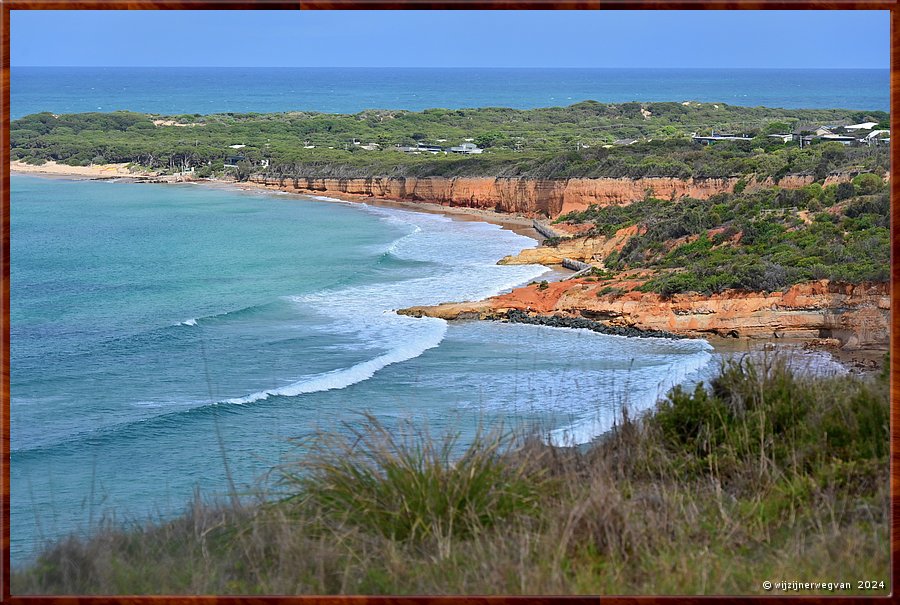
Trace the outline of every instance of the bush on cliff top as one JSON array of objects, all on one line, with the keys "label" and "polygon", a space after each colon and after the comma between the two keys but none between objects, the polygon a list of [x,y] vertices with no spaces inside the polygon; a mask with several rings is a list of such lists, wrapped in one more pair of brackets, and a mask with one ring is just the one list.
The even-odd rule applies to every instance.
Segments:
[{"label": "bush on cliff top", "polygon": [[[717,293],[727,289],[758,291],[778,291],[798,283],[826,278],[835,281],[851,283],[888,281],[890,262],[890,192],[882,188],[878,193],[869,195],[858,192],[853,183],[841,183],[851,190],[851,194],[836,204],[838,186],[829,186],[820,193],[812,188],[793,190],[776,188],[749,193],[716,195],[704,201],[688,198],[677,201],[648,198],[626,206],[590,207],[583,212],[567,214],[560,219],[594,223],[593,233],[609,237],[624,227],[638,226],[637,233],[628,239],[621,250],[612,252],[604,260],[605,267],[617,271],[639,268],[660,270],[641,289],[668,296],[683,292]],[[834,204],[827,212],[819,212],[818,196]],[[862,190],[869,191],[871,186],[863,185]]]},{"label": "bush on cliff top", "polygon": [[401,542],[428,539],[465,539],[516,516],[533,515],[539,503],[544,484],[543,473],[535,462],[510,457],[511,438],[501,432],[483,433],[479,430],[468,447],[462,449],[457,432],[435,440],[408,427],[397,436],[368,414],[361,428],[350,427],[347,433],[320,433],[301,444],[306,453],[300,463],[281,467],[282,487],[296,493],[283,501],[293,510],[314,510],[331,523],[354,525]]}]

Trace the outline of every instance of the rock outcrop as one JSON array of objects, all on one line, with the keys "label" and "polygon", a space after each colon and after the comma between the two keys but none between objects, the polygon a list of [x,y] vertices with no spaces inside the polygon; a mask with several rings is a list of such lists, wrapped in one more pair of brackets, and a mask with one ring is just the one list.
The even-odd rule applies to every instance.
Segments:
[{"label": "rock outcrop", "polygon": [[621,250],[632,236],[638,233],[638,226],[631,226],[619,230],[611,237],[598,236],[590,237],[575,237],[561,241],[556,246],[542,246],[523,250],[517,254],[504,257],[497,263],[504,265],[539,264],[546,265],[558,265],[566,258],[589,263],[602,261],[610,252]]},{"label": "rock outcrop", "polygon": [[790,337],[817,339],[836,339],[844,349],[888,345],[890,319],[890,291],[887,283],[855,285],[832,283],[825,280],[795,285],[785,292],[755,292],[727,291],[716,295],[682,294],[667,298],[655,293],[629,292],[622,294],[602,292],[605,284],[578,279],[548,284],[543,289],[533,284],[480,302],[443,304],[431,307],[415,307],[399,311],[406,315],[440,317],[446,319],[504,319],[510,310],[564,317],[582,317],[614,326],[665,332],[687,336],[715,335],[729,337],[769,338]]}]

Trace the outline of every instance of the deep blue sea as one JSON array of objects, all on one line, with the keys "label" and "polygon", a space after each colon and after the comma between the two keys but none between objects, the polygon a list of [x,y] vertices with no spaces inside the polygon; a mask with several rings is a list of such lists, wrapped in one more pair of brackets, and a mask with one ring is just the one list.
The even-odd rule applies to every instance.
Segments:
[{"label": "deep blue sea", "polygon": [[[242,493],[292,450],[290,438],[358,421],[365,410],[392,426],[406,419],[435,431],[454,429],[470,435],[478,423],[534,426],[556,441],[584,442],[611,425],[624,404],[634,410],[648,407],[674,383],[699,379],[715,371],[716,355],[704,340],[627,339],[581,331],[484,322],[454,322],[398,316],[392,311],[405,306],[482,298],[547,275],[545,266],[496,266],[497,259],[535,244],[533,240],[493,225],[419,213],[290,195],[198,186],[81,181],[14,175],[11,181],[11,553],[14,566],[29,560],[44,541],[95,527],[102,517],[138,521],[181,513],[197,487],[210,496],[227,491],[226,466]],[[606,101],[691,99],[795,107],[887,108],[887,71],[826,72],[546,70],[75,70],[14,68],[11,91],[13,116],[44,110],[56,112],[127,109],[167,114],[187,112],[312,110],[350,112],[369,107],[545,106],[572,103],[589,98]]]},{"label": "deep blue sea", "polygon": [[794,108],[840,108],[889,111],[889,69],[561,69],[289,68],[11,68],[11,118],[42,111],[58,113],[127,110],[165,114],[237,112],[274,112],[300,110],[350,114],[367,109],[408,109],[482,107],[532,108],[569,105],[586,100],[605,102],[654,101],[685,101],[718,102],[736,105]]}]

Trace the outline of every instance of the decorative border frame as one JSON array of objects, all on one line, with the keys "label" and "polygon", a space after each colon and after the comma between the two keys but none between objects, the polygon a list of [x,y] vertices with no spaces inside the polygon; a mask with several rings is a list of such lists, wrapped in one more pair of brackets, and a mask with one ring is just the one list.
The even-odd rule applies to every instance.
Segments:
[{"label": "decorative border frame", "polygon": [[[900,1],[892,0],[556,0],[311,0],[302,2],[277,0],[0,0],[0,81],[2,120],[0,127],[0,295],[0,476],[0,555],[0,601],[21,605],[41,604],[74,605],[197,603],[208,605],[298,603],[314,603],[320,605],[392,605],[396,604],[443,605],[470,603],[489,605],[531,603],[543,605],[560,602],[583,605],[598,603],[600,596],[412,596],[408,597],[340,596],[56,596],[14,596],[10,594],[10,359],[10,178],[9,155],[10,112],[10,10],[422,10],[798,10],[890,10],[890,86],[891,130],[900,131]],[[900,348],[892,336],[890,343],[890,374],[891,570],[892,594],[886,597],[796,596],[673,596],[603,596],[602,601],[611,605],[664,605],[677,602],[692,605],[722,604],[737,600],[758,605],[784,601],[801,601],[808,604],[850,605],[858,603],[893,602],[900,579],[896,563],[900,554],[900,537],[897,530],[900,517]],[[891,335],[900,334],[900,240],[896,237],[900,229],[900,213],[895,206],[900,198],[900,179],[891,177]],[[897,164],[897,146],[891,146],[891,173]]]}]

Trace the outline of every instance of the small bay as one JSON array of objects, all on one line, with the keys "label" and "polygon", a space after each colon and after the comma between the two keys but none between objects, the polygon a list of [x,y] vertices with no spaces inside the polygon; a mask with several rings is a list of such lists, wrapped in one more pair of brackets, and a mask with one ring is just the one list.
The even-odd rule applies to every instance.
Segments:
[{"label": "small bay", "polygon": [[242,493],[292,449],[289,439],[356,420],[369,411],[390,425],[407,419],[436,431],[454,429],[470,435],[479,423],[527,427],[580,442],[610,426],[621,407],[646,408],[668,387],[710,364],[710,346],[701,340],[627,339],[588,332],[482,322],[447,323],[440,319],[400,317],[392,310],[411,305],[482,298],[537,278],[549,270],[540,266],[497,266],[495,260],[534,244],[533,240],[492,225],[394,209],[192,185],[155,185],[36,178],[16,175],[12,177],[11,308],[12,559],[16,564],[28,560],[42,541],[75,531],[87,531],[103,517],[126,521],[180,513],[197,486],[208,496],[227,492],[226,467]]}]

